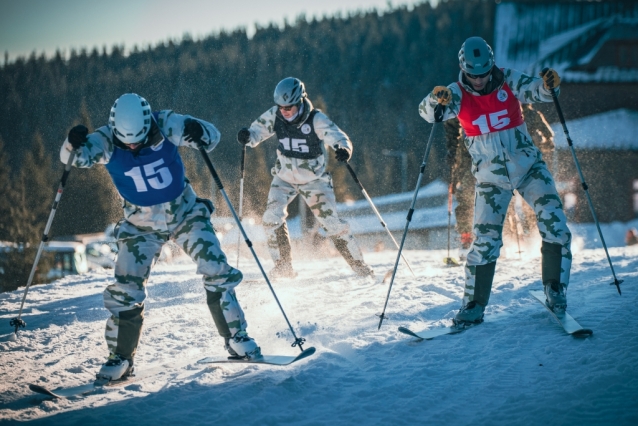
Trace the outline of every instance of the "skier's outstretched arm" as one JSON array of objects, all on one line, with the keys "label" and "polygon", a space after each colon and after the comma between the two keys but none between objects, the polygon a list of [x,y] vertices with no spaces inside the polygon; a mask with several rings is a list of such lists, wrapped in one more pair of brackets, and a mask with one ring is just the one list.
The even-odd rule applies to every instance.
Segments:
[{"label": "skier's outstretched arm", "polygon": [[211,151],[216,147],[220,140],[221,135],[217,128],[212,124],[206,121],[187,115],[182,115],[170,110],[162,110],[157,113],[157,123],[162,132],[167,138],[171,142],[177,146],[187,146],[193,148],[198,149],[200,145],[204,146],[207,152]]},{"label": "skier's outstretched arm", "polygon": [[73,163],[74,166],[80,168],[89,168],[96,164],[107,164],[110,160],[113,150],[113,143],[111,137],[111,132],[107,126],[101,127],[92,133],[88,133],[88,129],[82,125],[77,125],[70,130],[68,135],[61,147],[60,154],[60,159],[62,163],[66,164],[72,151],[76,150],[76,156]]},{"label": "skier's outstretched arm", "polygon": [[517,99],[522,103],[554,102],[548,87],[550,83],[558,96],[560,90],[560,78],[555,70],[549,69],[549,73],[546,77],[548,84],[544,83],[544,78],[531,76],[516,70],[505,68],[503,70],[505,80]]},{"label": "skier's outstretched arm", "polygon": [[275,105],[264,113],[256,120],[251,125],[249,128],[243,128],[238,132],[237,139],[239,143],[251,147],[255,147],[265,140],[271,137],[275,132],[274,128],[278,107]]},{"label": "skier's outstretched arm", "polygon": [[347,161],[351,158],[353,150],[353,146],[347,134],[343,131],[322,112],[317,112],[313,119],[313,126],[317,135],[324,143],[324,144],[329,146],[336,152],[338,161]]},{"label": "skier's outstretched arm", "polygon": [[430,123],[435,123],[434,110],[438,103],[445,105],[446,107],[443,117],[443,121],[451,119],[457,116],[460,109],[462,93],[456,82],[446,86],[435,86],[431,92],[423,99],[419,106],[419,113],[424,119]]}]

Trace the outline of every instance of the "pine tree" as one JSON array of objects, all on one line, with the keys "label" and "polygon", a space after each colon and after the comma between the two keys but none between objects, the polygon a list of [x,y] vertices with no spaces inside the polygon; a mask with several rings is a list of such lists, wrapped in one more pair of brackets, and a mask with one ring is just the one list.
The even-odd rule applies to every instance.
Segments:
[{"label": "pine tree", "polygon": [[5,151],[5,146],[3,138],[0,135],[0,182],[3,182],[0,185],[0,244],[9,241],[10,219],[10,204],[12,188],[11,181],[11,169],[8,155]]},{"label": "pine tree", "polygon": [[[30,151],[25,155],[24,163],[16,179],[13,180],[13,189],[6,195],[9,202],[9,211],[7,217],[6,236],[9,243],[9,248],[5,253],[3,268],[2,291],[14,290],[27,283],[50,211],[50,207],[55,195],[55,190],[51,175],[51,164],[49,156],[45,152],[42,136],[37,132],[33,138]],[[46,281],[46,273],[52,265],[52,257],[43,255],[39,262],[34,284]]]},{"label": "pine tree", "polygon": [[[121,200],[104,165],[97,164],[89,169],[73,168],[69,176],[63,198],[60,203],[58,213],[62,219],[53,223],[52,234],[59,236],[66,236],[78,234],[101,232],[110,224],[116,222],[121,216]],[[93,126],[86,102],[83,98],[79,112],[79,118],[70,123],[69,129],[78,124],[83,124],[92,132]],[[55,161],[57,170],[62,170],[63,168],[56,155]],[[63,142],[59,142],[59,147]]]}]

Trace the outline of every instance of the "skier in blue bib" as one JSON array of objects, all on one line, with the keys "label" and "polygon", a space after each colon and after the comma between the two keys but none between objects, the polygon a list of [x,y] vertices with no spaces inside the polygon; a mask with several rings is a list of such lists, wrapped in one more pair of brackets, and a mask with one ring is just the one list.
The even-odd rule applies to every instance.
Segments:
[{"label": "skier in blue bib", "polygon": [[75,167],[89,168],[95,164],[104,164],[123,200],[124,217],[117,225],[115,231],[119,251],[115,267],[115,282],[108,285],[103,294],[105,307],[112,313],[107,322],[105,335],[110,355],[98,374],[100,378],[116,380],[132,373],[134,356],[141,336],[147,281],[153,264],[165,243],[172,240],[188,254],[197,265],[197,272],[202,274],[207,297],[207,304],[219,333],[225,340],[225,347],[233,357],[261,357],[260,349],[246,331],[246,320],[233,289],[242,281],[242,273],[228,264],[210,221],[214,208],[210,201],[198,198],[185,175],[184,166],[177,146],[197,148],[201,145],[208,151],[213,150],[220,140],[220,133],[211,123],[167,110],[153,112],[148,102],[138,94],[128,93],[118,98],[111,109],[108,124],[89,134],[85,125],[72,127],[61,149],[60,156],[62,163],[68,162],[71,151],[76,150]]}]

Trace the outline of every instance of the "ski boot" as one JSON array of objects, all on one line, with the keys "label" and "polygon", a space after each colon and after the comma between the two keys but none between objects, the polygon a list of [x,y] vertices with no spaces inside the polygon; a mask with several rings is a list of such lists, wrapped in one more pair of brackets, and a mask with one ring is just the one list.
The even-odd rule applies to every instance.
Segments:
[{"label": "ski boot", "polygon": [[231,356],[230,359],[256,359],[262,357],[260,348],[253,339],[248,336],[247,332],[242,330],[238,332],[231,338],[227,338],[225,348]]},{"label": "ski boot", "polygon": [[562,252],[563,248],[560,244],[543,241],[541,246],[542,260],[542,279],[547,306],[554,312],[560,312],[565,310],[567,306],[566,299],[565,287],[561,282],[563,278],[562,275],[563,267],[569,272],[570,262],[563,259]]},{"label": "ski boot", "polygon": [[350,265],[352,269],[358,276],[363,277],[370,277],[374,278],[374,272],[372,268],[371,268],[366,264],[362,261],[357,260],[353,260]]},{"label": "ski boot", "polygon": [[118,354],[111,354],[107,360],[102,366],[100,370],[97,374],[97,380],[115,381],[123,379],[133,374],[133,359],[127,359]]},{"label": "ski boot", "polygon": [[362,260],[357,260],[353,254],[352,250],[355,252],[358,258],[363,259],[360,250],[352,236],[349,237],[351,245],[346,239],[339,236],[330,237],[335,247],[347,263],[356,274],[361,277],[374,277],[374,271]]},{"label": "ski boot", "polygon": [[550,281],[544,285],[544,291],[546,298],[546,302],[548,306],[552,311],[557,312],[565,312],[567,305],[566,298],[565,289],[563,285],[554,281]]},{"label": "ski boot", "polygon": [[298,275],[294,270],[291,263],[285,261],[279,260],[275,262],[275,267],[269,271],[268,277],[273,279],[288,278],[294,278]]},{"label": "ski boot", "polygon": [[453,319],[454,325],[461,328],[467,325],[479,324],[483,322],[483,319],[485,307],[479,304],[474,301],[470,301],[468,304],[462,307]]}]

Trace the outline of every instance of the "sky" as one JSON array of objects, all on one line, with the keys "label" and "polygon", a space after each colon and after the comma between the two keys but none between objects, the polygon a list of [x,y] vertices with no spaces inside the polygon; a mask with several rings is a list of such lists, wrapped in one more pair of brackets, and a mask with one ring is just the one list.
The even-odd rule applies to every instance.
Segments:
[{"label": "sky", "polygon": [[0,51],[12,61],[21,56],[28,56],[34,51],[39,55],[43,52],[50,58],[57,49],[68,54],[71,49],[91,48],[106,46],[109,51],[113,45],[125,45],[128,50],[135,45],[141,48],[171,39],[178,40],[187,32],[196,40],[211,34],[243,27],[252,35],[256,24],[264,26],[272,22],[282,25],[285,19],[293,23],[299,15],[304,14],[307,18],[329,16],[340,12],[344,15],[351,11],[376,9],[380,11],[387,10],[390,3],[394,7],[401,5],[413,6],[425,0],[395,0],[391,3],[386,0],[265,0],[235,0],[229,1],[209,0],[31,0],[0,0]]}]

